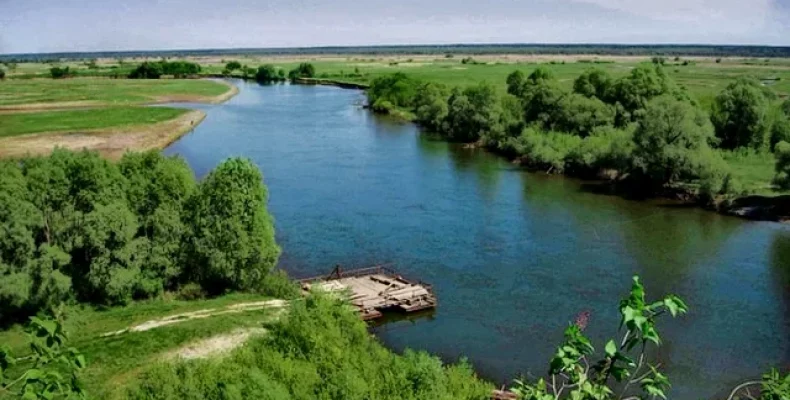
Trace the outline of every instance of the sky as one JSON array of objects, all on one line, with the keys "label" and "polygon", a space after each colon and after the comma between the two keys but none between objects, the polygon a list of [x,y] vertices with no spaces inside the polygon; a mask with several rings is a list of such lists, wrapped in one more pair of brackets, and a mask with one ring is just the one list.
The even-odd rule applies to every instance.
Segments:
[{"label": "sky", "polygon": [[6,0],[0,0],[0,54],[90,51],[337,46],[412,44],[501,43],[614,43],[633,44],[656,43],[790,45],[790,0],[406,0]]}]

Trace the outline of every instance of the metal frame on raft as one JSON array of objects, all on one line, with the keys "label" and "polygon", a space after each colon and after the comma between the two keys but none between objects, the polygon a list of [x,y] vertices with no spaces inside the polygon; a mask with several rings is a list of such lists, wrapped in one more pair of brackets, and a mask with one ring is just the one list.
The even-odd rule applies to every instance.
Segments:
[{"label": "metal frame on raft", "polygon": [[335,291],[348,290],[350,294],[349,299],[353,305],[359,309],[362,319],[367,321],[383,317],[383,312],[394,310],[408,313],[435,308],[437,304],[437,300],[431,285],[420,281],[411,281],[389,268],[382,266],[348,270],[344,270],[338,265],[327,275],[304,279],[299,281],[303,291],[308,292],[313,285],[320,284],[326,291]]}]

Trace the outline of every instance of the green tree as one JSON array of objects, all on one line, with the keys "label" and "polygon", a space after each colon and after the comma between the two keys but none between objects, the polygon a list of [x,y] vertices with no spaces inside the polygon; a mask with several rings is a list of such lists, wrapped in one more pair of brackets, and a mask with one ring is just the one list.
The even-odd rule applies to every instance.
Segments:
[{"label": "green tree", "polygon": [[615,108],[594,97],[589,98],[577,93],[573,93],[563,97],[559,103],[552,119],[552,128],[562,131],[576,134],[584,137],[589,135],[594,129],[605,126],[614,124]]},{"label": "green tree", "polygon": [[158,79],[164,74],[163,67],[161,63],[151,62],[146,61],[132,71],[128,76],[129,79]]},{"label": "green tree", "polygon": [[50,70],[50,74],[53,79],[59,79],[66,78],[71,76],[71,71],[69,66],[61,68],[62,67],[52,67]]},{"label": "green tree", "polygon": [[770,102],[766,95],[764,90],[755,79],[740,78],[729,85],[716,97],[713,109],[712,120],[716,129],[716,134],[721,140],[721,147],[731,149],[746,147],[757,149],[766,149],[770,140],[769,136],[770,132],[769,113]]},{"label": "green tree", "polygon": [[241,70],[242,68],[242,66],[240,62],[236,61],[231,61],[226,64],[225,69],[229,71]]},{"label": "green tree", "polygon": [[587,97],[596,97],[604,101],[611,90],[612,84],[612,80],[610,76],[606,71],[599,69],[590,69],[581,74],[574,82],[573,91]]},{"label": "green tree", "polygon": [[4,69],[0,68],[0,80],[1,80],[5,79],[6,75],[6,73]]},{"label": "green tree", "polygon": [[412,107],[418,91],[417,90],[421,83],[411,78],[405,74],[399,72],[375,78],[371,83],[367,91],[368,102],[375,107],[377,103],[386,102],[396,107],[408,109]]},{"label": "green tree", "polygon": [[448,103],[449,93],[445,86],[433,83],[423,83],[416,87],[413,102],[413,107],[416,118],[416,122],[430,131],[436,133],[442,133],[444,129],[443,126],[448,113]]},{"label": "green tree", "polygon": [[647,103],[652,99],[662,95],[671,93],[674,88],[662,69],[659,65],[645,65],[643,64],[631,70],[630,74],[616,81],[612,86],[608,94],[604,96],[608,102],[617,105],[618,113],[618,126],[623,126],[632,121],[638,118],[639,111],[644,109]]},{"label": "green tree", "polygon": [[458,89],[454,89],[448,100],[448,114],[446,120],[446,131],[449,139],[462,142],[475,142],[485,136],[500,136],[503,129],[501,124],[499,102],[495,90],[491,85],[481,84],[467,88],[462,91]]},{"label": "green tree", "polygon": [[279,75],[278,77],[277,71],[273,65],[267,65],[261,66],[257,69],[255,76],[256,81],[263,83],[273,82],[274,81],[279,80]]},{"label": "green tree", "polygon": [[[678,316],[687,313],[687,306],[679,297],[670,295],[652,303],[647,301],[645,291],[638,277],[634,277],[630,294],[620,302],[619,311],[621,316],[620,329],[623,333],[622,338],[612,339],[606,343],[602,357],[598,360],[593,359],[595,348],[583,332],[586,324],[585,318],[581,317],[565,330],[565,338],[550,362],[549,372],[550,380],[541,379],[535,382],[518,380],[511,390],[521,400],[596,399],[600,400],[623,399],[666,399],[670,384],[669,379],[660,370],[660,365],[651,364],[648,360],[648,346],[660,346],[661,340],[657,327],[657,320],[661,315]],[[632,395],[630,390],[638,386],[641,395]]]},{"label": "green tree", "polygon": [[198,280],[204,288],[215,293],[231,289],[256,289],[278,260],[280,250],[275,241],[273,222],[266,209],[267,194],[259,169],[249,159],[233,158],[223,162],[204,179],[188,207],[190,211],[189,222],[191,231],[190,258]]},{"label": "green tree", "polygon": [[644,113],[637,122],[637,127],[634,133],[634,142],[633,163],[635,168],[654,183],[661,185],[673,182],[681,178],[698,177],[703,173],[708,163],[711,152],[709,144],[714,139],[713,130],[707,115],[697,108],[687,102],[681,101],[669,96],[663,96],[648,102]]},{"label": "green tree", "polygon": [[294,69],[290,71],[288,75],[290,79],[301,78],[311,78],[315,77],[316,72],[315,71],[315,67],[310,63],[302,63]]}]

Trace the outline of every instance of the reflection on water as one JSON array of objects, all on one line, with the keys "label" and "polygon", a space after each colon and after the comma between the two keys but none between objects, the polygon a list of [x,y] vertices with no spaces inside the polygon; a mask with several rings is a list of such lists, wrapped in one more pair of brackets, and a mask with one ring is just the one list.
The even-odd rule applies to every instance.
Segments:
[{"label": "reflection on water", "polygon": [[278,239],[284,250],[280,265],[297,277],[324,273],[337,263],[352,267],[392,261],[403,273],[434,284],[441,305],[430,317],[402,320],[375,328],[379,338],[397,351],[407,347],[428,350],[452,361],[466,355],[481,374],[501,384],[521,374],[542,375],[566,325],[581,311],[590,311],[589,333],[599,344],[616,335],[618,299],[628,290],[631,276],[640,274],[651,296],[674,292],[687,300],[692,312],[686,317],[659,326],[666,343],[657,355],[673,381],[673,399],[713,398],[743,380],[790,361],[790,320],[788,316],[790,285],[790,231],[774,223],[753,223],[662,202],[637,202],[589,192],[573,179],[527,173],[479,149],[470,149],[420,136],[413,125],[374,116],[357,106],[362,95],[358,92],[327,87],[240,84],[242,92],[227,104],[205,107],[209,117],[193,132],[166,150],[170,154],[183,154],[200,176],[230,155],[250,156],[262,169],[270,192],[270,208],[276,220]]}]

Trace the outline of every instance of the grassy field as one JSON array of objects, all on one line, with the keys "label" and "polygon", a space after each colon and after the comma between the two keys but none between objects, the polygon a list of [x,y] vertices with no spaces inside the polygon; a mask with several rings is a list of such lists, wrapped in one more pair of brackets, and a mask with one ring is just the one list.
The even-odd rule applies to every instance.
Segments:
[{"label": "grassy field", "polygon": [[174,119],[185,114],[189,111],[184,109],[161,107],[139,107],[129,106],[92,109],[64,110],[0,114],[0,137],[5,137],[44,132],[73,132],[110,128],[122,128],[132,126],[153,124]]},{"label": "grassy field", "polygon": [[142,104],[172,100],[209,101],[213,98],[225,94],[229,89],[227,85],[207,80],[136,80],[93,78],[58,79],[43,79],[7,80],[0,83],[0,110],[4,106],[15,106],[44,103],[86,102],[101,106]]},{"label": "grassy field", "polygon": [[[271,319],[276,311],[272,309],[265,309],[219,315],[207,318],[191,320],[142,332],[132,332],[109,337],[101,337],[105,334],[147,321],[176,314],[223,307],[234,304],[267,300],[261,296],[245,294],[235,294],[215,299],[192,301],[160,300],[136,303],[126,307],[113,308],[103,311],[85,307],[71,307],[66,310],[66,329],[69,334],[70,345],[80,350],[86,358],[88,366],[83,375],[83,381],[91,397],[95,399],[113,399],[134,377],[136,372],[142,368],[165,358],[168,352],[198,340],[234,331],[239,329],[260,328],[264,322]],[[21,326],[15,326],[0,333],[0,342],[9,346],[15,355],[24,355],[28,353],[24,331]]]}]

